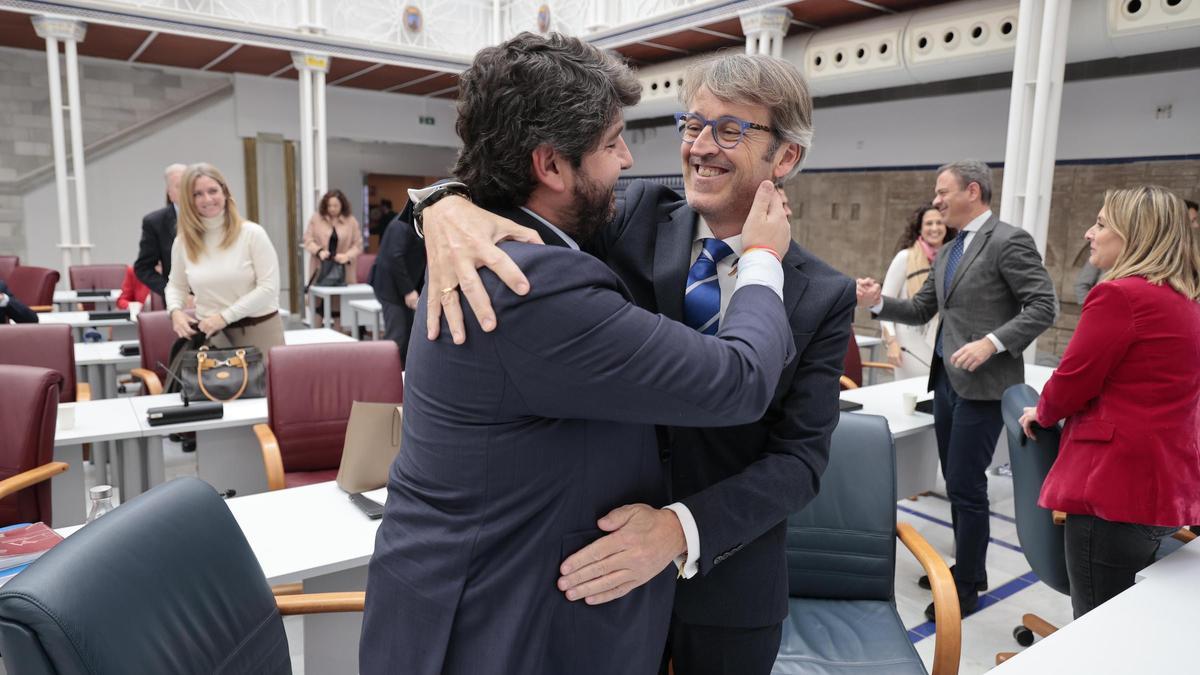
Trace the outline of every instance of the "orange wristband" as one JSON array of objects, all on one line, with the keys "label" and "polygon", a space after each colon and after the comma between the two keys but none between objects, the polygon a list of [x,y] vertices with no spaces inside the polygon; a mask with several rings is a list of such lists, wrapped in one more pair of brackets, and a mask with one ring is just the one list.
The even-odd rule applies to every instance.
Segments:
[{"label": "orange wristband", "polygon": [[782,257],[779,252],[772,248],[764,246],[752,246],[743,250],[743,255],[747,254],[755,250],[762,250],[766,251],[770,253],[780,262],[782,262]]}]

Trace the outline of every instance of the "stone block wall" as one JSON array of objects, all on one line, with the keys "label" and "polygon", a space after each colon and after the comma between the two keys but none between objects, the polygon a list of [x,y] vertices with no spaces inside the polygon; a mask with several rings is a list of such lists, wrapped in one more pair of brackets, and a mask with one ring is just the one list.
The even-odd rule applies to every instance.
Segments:
[{"label": "stone block wall", "polygon": [[[912,210],[932,198],[935,177],[932,169],[803,173],[786,187],[793,210],[793,235],[797,242],[851,277],[872,276],[881,280],[894,254],[897,241]],[[1093,223],[1107,189],[1151,183],[1162,185],[1189,199],[1200,199],[1200,160],[1173,160],[1077,164],[1060,164],[1055,171],[1045,263],[1059,295],[1061,310],[1055,325],[1038,340],[1039,357],[1048,360],[1060,358],[1077,324],[1080,310],[1073,288],[1075,276],[1087,256],[1083,234]],[[854,330],[878,335],[878,325],[865,310],[857,311]],[[1004,170],[995,169],[993,207],[999,210]]]}]

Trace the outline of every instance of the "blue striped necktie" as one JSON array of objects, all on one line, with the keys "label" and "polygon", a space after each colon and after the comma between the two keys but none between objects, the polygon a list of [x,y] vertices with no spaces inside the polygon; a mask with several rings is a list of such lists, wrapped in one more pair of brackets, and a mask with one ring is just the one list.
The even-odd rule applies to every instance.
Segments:
[{"label": "blue striped necktie", "polygon": [[[964,231],[958,234],[948,255],[944,278],[943,299],[948,294],[958,265],[962,258],[964,250],[964,244],[966,237],[966,232]],[[935,348],[935,352],[938,357],[943,357],[942,340],[942,334],[940,329],[936,339]]]},{"label": "blue striped necktie", "polygon": [[721,240],[713,238],[704,238],[700,253],[689,271],[685,293],[683,311],[684,323],[706,335],[715,335],[718,329],[721,294],[716,264],[733,254],[732,249]]}]

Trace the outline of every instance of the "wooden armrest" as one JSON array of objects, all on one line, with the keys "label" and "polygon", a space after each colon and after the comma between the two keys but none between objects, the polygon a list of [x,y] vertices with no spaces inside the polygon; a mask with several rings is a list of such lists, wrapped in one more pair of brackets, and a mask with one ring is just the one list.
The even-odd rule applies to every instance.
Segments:
[{"label": "wooden armrest", "polygon": [[35,305],[33,306],[29,306],[29,310],[36,312],[52,312],[54,309],[53,305]]},{"label": "wooden armrest", "polygon": [[861,363],[863,368],[872,368],[890,370],[894,370],[895,366],[889,363],[875,362],[869,361],[865,361]]},{"label": "wooden armrest", "polygon": [[257,424],[252,428],[259,442],[263,457],[264,466],[266,473],[268,490],[272,491],[285,488],[284,471],[278,442],[268,424]]},{"label": "wooden armrest", "polygon": [[932,675],[957,675],[961,653],[961,614],[958,596],[953,576],[945,562],[925,539],[908,523],[897,523],[897,535],[903,544],[911,551],[923,568],[930,580],[936,619],[935,648]]},{"label": "wooden armrest", "polygon": [[842,389],[846,390],[851,389],[856,389],[860,387],[851,379],[847,375],[842,375],[839,379],[840,384]]},{"label": "wooden armrest", "polygon": [[6,497],[21,490],[46,480],[69,469],[69,464],[62,462],[51,462],[10,477],[0,482],[0,498]]},{"label": "wooden armrest", "polygon": [[303,583],[299,582],[294,583],[278,584],[270,587],[274,596],[295,595],[303,594]]},{"label": "wooden armrest", "polygon": [[290,615],[324,613],[351,612],[362,612],[365,604],[365,592],[338,592],[276,596],[276,603],[281,615],[286,616]]},{"label": "wooden armrest", "polygon": [[133,368],[130,372],[131,375],[141,381],[145,393],[152,395],[163,394],[163,387],[159,378],[155,372],[151,370],[142,368]]},{"label": "wooden armrest", "polygon": [[1187,528],[1181,528],[1171,535],[1176,540],[1186,543],[1196,539],[1198,535]]},{"label": "wooden armrest", "polygon": [[1056,525],[1064,525],[1068,516],[1065,512],[1057,511],[1052,512],[1053,523]]},{"label": "wooden armrest", "polygon": [[76,402],[92,401],[92,395],[91,388],[89,383],[77,383]]}]

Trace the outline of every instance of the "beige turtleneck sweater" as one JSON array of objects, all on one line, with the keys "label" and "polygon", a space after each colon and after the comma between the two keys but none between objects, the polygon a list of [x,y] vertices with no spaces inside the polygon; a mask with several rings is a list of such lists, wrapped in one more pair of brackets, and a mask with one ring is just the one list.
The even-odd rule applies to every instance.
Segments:
[{"label": "beige turtleneck sweater", "polygon": [[205,228],[204,251],[196,262],[188,261],[182,235],[177,236],[172,247],[172,268],[166,291],[166,303],[169,311],[183,308],[190,288],[196,299],[196,315],[200,320],[219,313],[228,324],[246,317],[259,317],[278,310],[279,272],[276,252],[263,228],[256,223],[244,221],[238,238],[228,249],[219,248],[223,233],[224,214],[218,217],[201,219]]}]

